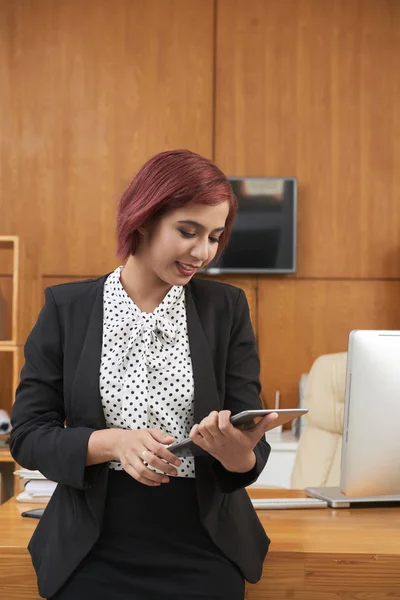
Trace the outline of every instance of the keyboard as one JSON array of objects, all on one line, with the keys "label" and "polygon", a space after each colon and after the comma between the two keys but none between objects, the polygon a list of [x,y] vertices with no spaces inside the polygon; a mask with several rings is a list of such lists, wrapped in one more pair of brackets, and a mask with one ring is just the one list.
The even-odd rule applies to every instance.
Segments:
[{"label": "keyboard", "polygon": [[258,498],[251,500],[254,508],[257,509],[291,509],[314,508],[328,508],[328,503],[324,500],[313,498]]}]

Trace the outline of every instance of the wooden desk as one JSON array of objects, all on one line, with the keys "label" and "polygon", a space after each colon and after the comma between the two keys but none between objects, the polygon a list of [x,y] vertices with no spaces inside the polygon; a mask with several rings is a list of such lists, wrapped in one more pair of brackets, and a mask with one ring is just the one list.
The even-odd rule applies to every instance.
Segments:
[{"label": "wooden desk", "polygon": [[[400,599],[400,508],[363,508],[359,509],[306,509],[257,511],[261,521],[272,542],[264,567],[263,576],[259,584],[247,586],[246,600],[389,600]],[[274,497],[305,496],[302,492],[291,490],[255,489],[249,491],[252,497]]]},{"label": "wooden desk", "polygon": [[33,533],[38,521],[36,519],[22,518],[20,515],[22,511],[40,507],[40,504],[23,504],[17,502],[12,498],[0,506],[0,600],[35,600],[39,599],[36,582],[36,576],[31,563],[30,556],[26,548],[29,540]]},{"label": "wooden desk", "polygon": [[[376,509],[308,509],[259,511],[259,516],[272,541],[261,581],[255,585],[248,585],[246,589],[246,600],[391,600],[400,599],[400,508]],[[35,576],[26,546],[37,524],[37,520],[20,518],[20,512],[40,505],[19,504],[12,498],[0,507],[0,600],[38,600]],[[254,497],[273,497],[302,496],[302,491],[250,488],[249,493]]]}]

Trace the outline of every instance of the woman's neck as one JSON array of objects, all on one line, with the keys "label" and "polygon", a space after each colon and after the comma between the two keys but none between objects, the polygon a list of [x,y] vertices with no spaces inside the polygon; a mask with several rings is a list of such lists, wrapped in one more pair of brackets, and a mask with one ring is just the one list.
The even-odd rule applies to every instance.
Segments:
[{"label": "woman's neck", "polygon": [[162,281],[152,272],[148,268],[138,257],[130,256],[123,268],[120,275],[121,283],[129,296],[135,303],[141,311],[151,313],[161,303],[172,286]]}]

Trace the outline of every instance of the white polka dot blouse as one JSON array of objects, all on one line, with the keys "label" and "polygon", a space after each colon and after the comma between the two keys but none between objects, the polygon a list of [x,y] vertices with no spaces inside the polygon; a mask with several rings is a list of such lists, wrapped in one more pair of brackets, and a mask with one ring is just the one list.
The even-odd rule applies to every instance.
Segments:
[{"label": "white polka dot blouse", "polygon": [[[120,280],[121,266],[108,276],[104,286],[103,303],[104,308],[102,349],[100,373],[100,389],[103,409],[108,428],[138,429],[143,428],[158,428],[180,441],[187,437],[194,423],[194,383],[187,328],[184,286],[173,286],[159,306],[151,313],[142,312],[125,291]],[[178,477],[195,477],[194,458],[184,457],[178,470]],[[117,461],[110,461],[110,469],[123,470],[122,464]]]}]

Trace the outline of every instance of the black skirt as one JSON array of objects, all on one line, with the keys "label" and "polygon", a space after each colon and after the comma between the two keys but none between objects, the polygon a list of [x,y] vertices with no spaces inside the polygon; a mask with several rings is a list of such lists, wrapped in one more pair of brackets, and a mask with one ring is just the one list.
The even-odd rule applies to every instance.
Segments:
[{"label": "black skirt", "polygon": [[157,487],[149,487],[139,483],[123,471],[110,470],[103,527],[98,542],[61,589],[51,600],[244,600],[244,580],[238,568],[216,547],[200,521],[195,479],[170,477],[170,482]]}]

